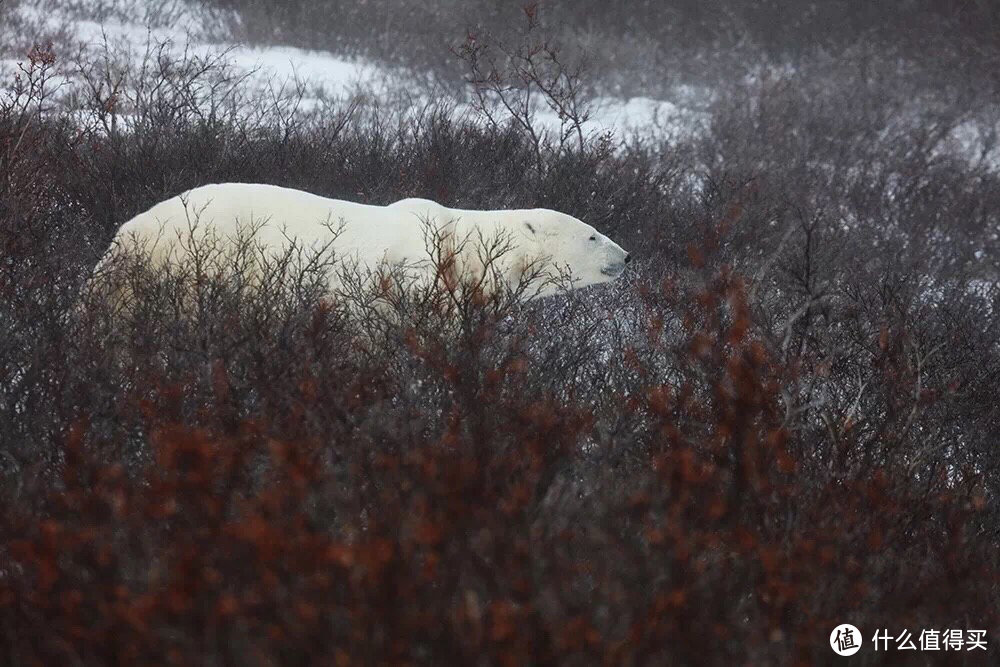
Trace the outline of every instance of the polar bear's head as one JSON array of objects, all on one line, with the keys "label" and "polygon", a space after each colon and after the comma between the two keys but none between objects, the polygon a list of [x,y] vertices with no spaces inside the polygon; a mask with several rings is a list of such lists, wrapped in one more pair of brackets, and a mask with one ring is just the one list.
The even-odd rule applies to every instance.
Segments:
[{"label": "polar bear's head", "polygon": [[631,259],[629,253],[591,226],[572,216],[548,209],[534,209],[527,211],[521,223],[521,231],[528,246],[535,248],[536,256],[544,258],[558,270],[569,270],[575,288],[608,282],[620,276]]}]

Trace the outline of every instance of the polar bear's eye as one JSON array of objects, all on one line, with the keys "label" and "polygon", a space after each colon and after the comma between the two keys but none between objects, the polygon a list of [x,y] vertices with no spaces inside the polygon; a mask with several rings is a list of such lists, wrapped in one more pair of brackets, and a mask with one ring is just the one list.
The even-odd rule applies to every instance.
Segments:
[{"label": "polar bear's eye", "polygon": [[596,241],[597,239],[596,235],[593,235],[589,237],[590,242],[591,241]]}]

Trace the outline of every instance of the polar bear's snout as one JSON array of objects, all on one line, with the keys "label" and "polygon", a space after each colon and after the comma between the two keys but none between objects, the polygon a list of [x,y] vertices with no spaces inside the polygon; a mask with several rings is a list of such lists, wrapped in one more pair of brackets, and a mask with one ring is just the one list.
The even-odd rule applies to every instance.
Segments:
[{"label": "polar bear's snout", "polygon": [[626,266],[631,260],[631,255],[610,239],[606,239],[607,251],[607,264],[601,268],[601,273],[607,277],[616,278],[624,272]]}]

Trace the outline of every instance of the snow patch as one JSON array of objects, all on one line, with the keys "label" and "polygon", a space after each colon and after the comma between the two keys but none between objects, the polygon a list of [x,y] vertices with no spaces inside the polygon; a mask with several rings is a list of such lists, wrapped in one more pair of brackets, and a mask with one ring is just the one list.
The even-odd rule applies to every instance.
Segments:
[{"label": "snow patch", "polygon": [[[427,93],[410,94],[403,75],[389,68],[359,59],[341,58],[329,52],[306,50],[287,46],[253,47],[226,40],[225,26],[237,23],[235,16],[223,17],[198,2],[143,0],[51,0],[46,4],[22,5],[20,10],[39,32],[67,29],[85,52],[92,55],[111,54],[134,64],[163,46],[169,56],[207,60],[220,59],[248,77],[243,82],[247,95],[266,96],[294,87],[304,95],[296,110],[307,113],[327,100],[355,95],[361,90],[381,100],[401,91],[413,110],[437,100]],[[592,117],[584,127],[585,133],[613,131],[620,136],[633,133],[660,139],[696,131],[705,114],[692,109],[697,100],[706,100],[707,91],[691,87],[678,87],[677,102],[640,97],[628,99],[604,97],[594,100]],[[557,113],[540,103],[533,118],[540,128],[557,133],[561,124]],[[6,88],[23,59],[7,58],[0,60],[0,73]],[[473,117],[467,105],[455,104],[455,113]],[[75,75],[66,67],[61,74],[70,78]]]}]

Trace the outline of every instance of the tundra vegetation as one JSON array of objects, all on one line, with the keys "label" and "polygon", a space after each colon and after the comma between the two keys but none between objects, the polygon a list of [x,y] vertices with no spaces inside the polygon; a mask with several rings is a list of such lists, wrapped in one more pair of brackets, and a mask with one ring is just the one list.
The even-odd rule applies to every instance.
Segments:
[{"label": "tundra vegetation", "polygon": [[[523,32],[457,34],[449,64],[470,81],[473,115],[456,115],[447,102],[394,109],[351,100],[293,113],[295,98],[246,98],[224,60],[154,55],[139,64],[104,55],[80,62],[68,84],[53,73],[75,57],[55,44],[33,47],[0,103],[0,657],[4,664],[403,662],[450,663],[762,664],[825,661],[830,630],[847,621],[865,630],[986,629],[993,652],[1000,628],[1000,408],[995,396],[1000,377],[1000,176],[994,156],[996,73],[975,70],[1000,49],[980,28],[994,16],[991,3],[954,3],[950,58],[970,66],[951,78],[920,58],[906,31],[859,33],[835,25],[828,45],[779,49],[748,27],[746,48],[784,54],[795,66],[750,80],[716,81],[700,132],[664,138],[586,132],[587,74],[530,7]],[[120,223],[188,187],[223,181],[267,182],[378,205],[417,195],[459,208],[547,207],[573,214],[615,239],[636,258],[618,282],[529,302],[453,280],[409,291],[390,273],[330,300],[308,255],[272,258],[263,280],[244,280],[237,260],[222,272],[185,267],[154,271],[138,260],[117,263],[107,278],[138,298],[84,287]],[[674,48],[649,19],[626,26],[603,20],[574,30],[638,30],[636,41]],[[539,127],[526,95],[561,110],[562,131]],[[908,2],[907,21],[930,20],[944,3]],[[969,130],[982,139],[975,154],[954,145]]]}]

